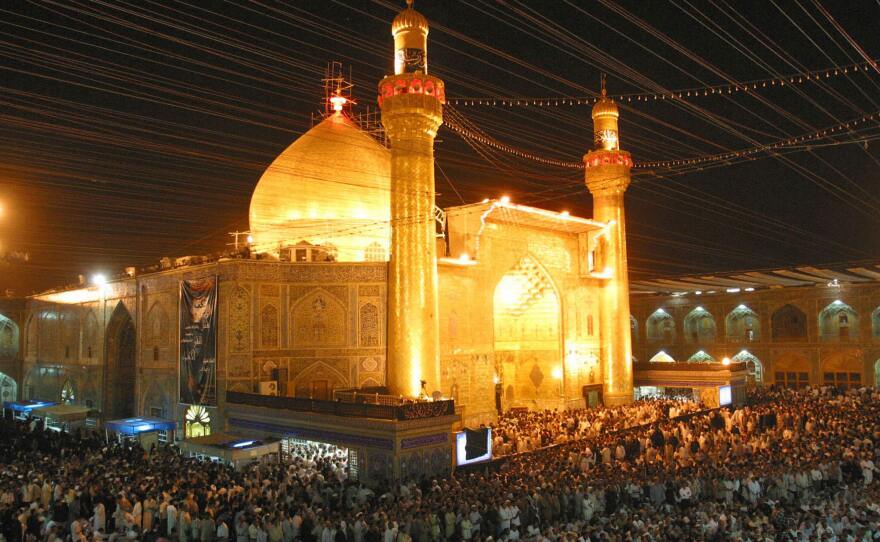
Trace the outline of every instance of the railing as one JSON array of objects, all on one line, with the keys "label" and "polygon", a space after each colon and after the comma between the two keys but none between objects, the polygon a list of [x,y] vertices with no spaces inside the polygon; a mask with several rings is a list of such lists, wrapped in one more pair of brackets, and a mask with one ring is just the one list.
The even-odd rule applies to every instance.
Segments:
[{"label": "railing", "polygon": [[392,420],[407,420],[437,417],[455,414],[454,400],[406,402],[402,404],[388,405],[363,402],[333,401],[294,397],[283,397],[226,391],[226,402],[230,403],[303,412],[309,412],[349,417],[359,417]]},{"label": "railing", "polygon": [[391,406],[397,406],[406,404],[406,400],[400,396],[391,395],[377,392],[370,392],[346,389],[333,391],[333,400],[354,403],[364,403]]}]

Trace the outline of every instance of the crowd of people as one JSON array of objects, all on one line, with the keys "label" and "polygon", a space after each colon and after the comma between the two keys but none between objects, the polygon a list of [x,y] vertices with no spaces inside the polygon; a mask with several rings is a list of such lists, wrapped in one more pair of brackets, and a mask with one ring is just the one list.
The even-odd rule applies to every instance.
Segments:
[{"label": "crowd of people", "polygon": [[[701,410],[657,400],[594,412],[512,414],[502,418],[495,434],[516,444],[518,451],[489,468],[440,479],[411,480],[369,489],[351,478],[339,449],[298,447],[281,464],[259,464],[237,471],[223,465],[184,458],[172,448],[151,450],[108,444],[94,434],[56,434],[4,419],[0,432],[0,535],[7,541],[165,540],[190,541],[414,542],[511,541],[562,542],[690,540],[880,540],[880,492],[874,480],[880,435],[880,392],[870,388],[843,393],[831,388],[802,390],[766,389],[750,394],[750,405],[739,409]],[[560,441],[553,432],[562,430],[567,436]],[[544,425],[552,426],[545,440]]]},{"label": "crowd of people", "polygon": [[493,455],[498,456],[505,456],[517,453],[532,451],[558,444],[581,439],[595,437],[605,432],[615,432],[633,427],[654,423],[662,419],[675,418],[701,409],[700,405],[694,402],[679,401],[661,397],[639,400],[635,404],[611,408],[603,408],[568,410],[543,410],[511,409],[501,414],[492,426],[493,438]]}]

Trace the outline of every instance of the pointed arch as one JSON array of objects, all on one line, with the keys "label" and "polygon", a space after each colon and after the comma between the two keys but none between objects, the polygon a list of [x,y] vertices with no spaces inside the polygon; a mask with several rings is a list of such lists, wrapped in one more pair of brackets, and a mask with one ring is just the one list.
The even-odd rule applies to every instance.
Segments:
[{"label": "pointed arch", "polygon": [[359,388],[363,389],[366,388],[377,388],[381,387],[380,383],[375,379],[371,377],[368,377],[360,383]]},{"label": "pointed arch", "polygon": [[818,319],[819,336],[821,341],[828,342],[846,341],[850,340],[857,339],[859,335],[858,314],[852,307],[840,300],[835,300],[824,308],[819,314]]},{"label": "pointed arch", "polygon": [[145,335],[148,346],[165,346],[168,342],[170,326],[168,313],[160,301],[155,301],[152,305],[147,314]]},{"label": "pointed arch", "polygon": [[634,343],[638,342],[639,337],[638,322],[636,318],[631,314],[630,317],[630,321],[631,341]]},{"label": "pointed arch", "polygon": [[685,336],[685,341],[689,344],[710,344],[715,342],[716,332],[716,325],[713,315],[703,307],[699,306],[694,309],[686,316],[683,324]]},{"label": "pointed arch", "polygon": [[725,329],[728,340],[738,342],[753,342],[760,340],[760,320],[757,314],[751,309],[745,305],[741,304],[732,310],[725,318]]},{"label": "pointed arch", "polygon": [[63,384],[61,389],[60,398],[60,402],[64,404],[73,404],[77,402],[78,396],[76,391],[75,384],[71,378],[68,378]]},{"label": "pointed arch", "polygon": [[[513,395],[522,403],[529,402],[540,409],[558,406],[561,393],[556,385],[541,385],[545,375],[552,374],[564,357],[562,345],[562,314],[565,307],[570,319],[569,326],[577,326],[577,315],[583,307],[576,305],[573,298],[568,306],[563,307],[561,295],[552,277],[536,257],[526,253],[498,278],[492,293],[494,344],[496,359],[502,360],[496,372],[509,376],[508,385],[514,385]],[[467,397],[470,393],[467,381],[455,382],[455,392]],[[588,318],[582,318],[581,323],[587,328],[578,332],[589,331]]]},{"label": "pointed arch", "polygon": [[149,415],[156,409],[161,411],[160,417],[164,417],[168,418],[172,414],[171,407],[170,396],[159,382],[152,380],[143,396],[142,410],[143,415]]},{"label": "pointed arch", "polygon": [[343,302],[330,292],[323,288],[315,288],[302,297],[291,306],[290,333],[292,344],[297,347],[302,346],[342,346],[346,344],[347,330],[347,311]]},{"label": "pointed arch", "polygon": [[136,336],[134,321],[126,306],[120,301],[115,308],[107,325],[106,337],[107,367],[107,375],[103,397],[104,402],[103,409],[106,418],[126,418],[135,415],[135,394],[136,364],[135,360]]},{"label": "pointed arch", "polygon": [[746,362],[749,373],[754,379],[756,383],[763,383],[764,373],[763,366],[760,360],[755,356],[746,350],[742,350],[732,358],[732,361],[737,362]]},{"label": "pointed arch", "polygon": [[211,433],[211,416],[210,412],[206,407],[199,405],[190,405],[184,414],[185,428],[185,438],[193,438],[210,435]]},{"label": "pointed arch", "polygon": [[307,397],[315,399],[330,399],[333,390],[350,386],[348,378],[341,372],[324,362],[319,361],[312,364],[296,376],[294,383],[297,397]]},{"label": "pointed arch", "polygon": [[672,357],[664,351],[660,349],[660,351],[651,358],[650,358],[649,362],[656,362],[668,363],[676,361]]},{"label": "pointed arch", "polygon": [[661,343],[667,345],[674,343],[676,334],[675,323],[673,317],[662,308],[658,308],[655,312],[650,315],[646,322],[646,336],[648,341],[654,343]]},{"label": "pointed arch", "polygon": [[807,337],[806,314],[793,304],[786,304],[775,311],[771,316],[771,328],[773,340],[793,340],[804,339]]},{"label": "pointed arch", "polygon": [[0,314],[0,357],[14,357],[18,354],[19,348],[19,329],[17,324],[12,319]]},{"label": "pointed arch", "polygon": [[688,360],[689,363],[699,363],[714,362],[715,360],[713,357],[702,350],[699,350],[691,356]]}]

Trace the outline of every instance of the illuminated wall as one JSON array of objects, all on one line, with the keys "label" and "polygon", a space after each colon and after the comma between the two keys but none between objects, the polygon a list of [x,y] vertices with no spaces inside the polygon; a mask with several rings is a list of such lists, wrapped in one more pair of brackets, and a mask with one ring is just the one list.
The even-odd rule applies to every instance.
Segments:
[{"label": "illuminated wall", "polygon": [[499,376],[503,388],[505,406],[524,406],[535,407],[552,404],[557,406],[563,393],[560,317],[560,300],[550,279],[534,260],[527,255],[503,276],[494,290],[493,303],[494,350],[501,369]]}]

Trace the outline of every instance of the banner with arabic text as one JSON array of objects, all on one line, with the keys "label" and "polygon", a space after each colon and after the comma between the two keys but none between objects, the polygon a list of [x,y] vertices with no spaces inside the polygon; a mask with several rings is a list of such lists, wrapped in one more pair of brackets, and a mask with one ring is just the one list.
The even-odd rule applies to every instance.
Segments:
[{"label": "banner with arabic text", "polygon": [[179,372],[179,403],[216,406],[216,353],[218,280],[216,276],[199,279],[181,281],[180,287]]}]

